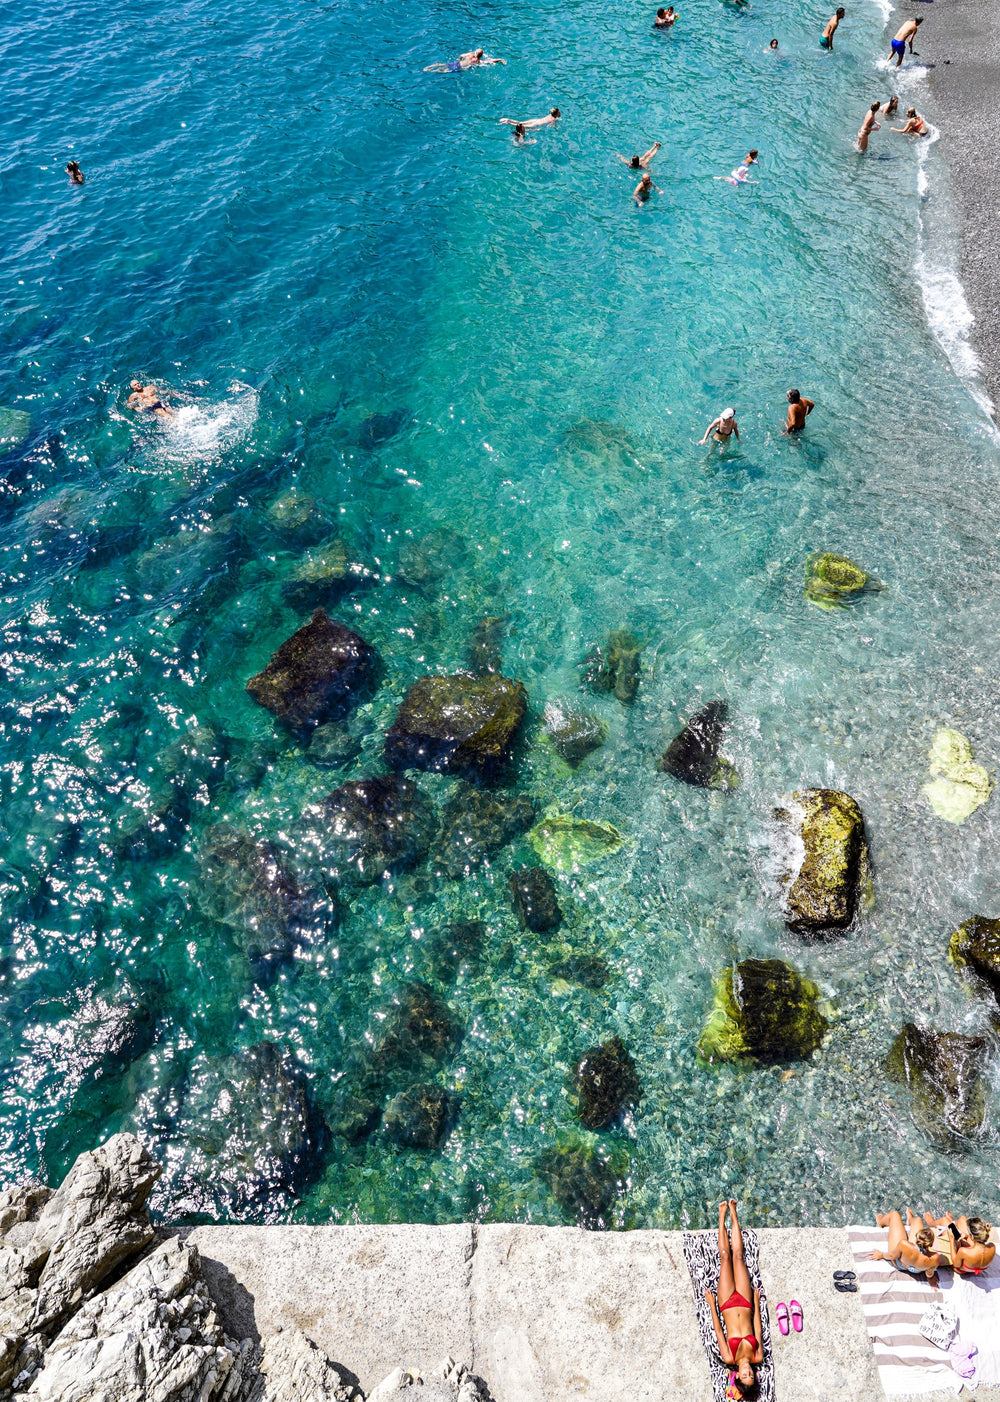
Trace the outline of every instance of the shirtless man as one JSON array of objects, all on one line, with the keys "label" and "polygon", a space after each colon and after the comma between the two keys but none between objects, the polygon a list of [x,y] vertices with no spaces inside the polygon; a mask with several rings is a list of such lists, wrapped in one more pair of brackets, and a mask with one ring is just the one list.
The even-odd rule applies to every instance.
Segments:
[{"label": "shirtless man", "polygon": [[139,380],[134,380],[130,382],[131,393],[127,401],[127,407],[135,411],[155,413],[162,417],[174,417],[175,411],[161,399],[159,391],[155,385],[149,384],[143,386]]},{"label": "shirtless man", "polygon": [[659,193],[663,193],[662,189],[652,183],[650,174],[647,172],[642,175],[639,183],[633,192],[633,199],[640,208],[650,197],[652,191],[655,190]]},{"label": "shirtless man", "polygon": [[906,113],[907,119],[905,127],[900,129],[890,128],[899,134],[911,134],[919,136],[925,136],[929,134],[929,128],[925,120],[918,114],[914,108],[909,108]]},{"label": "shirtless man", "polygon": [[437,63],[426,66],[423,71],[438,73],[455,73],[465,71],[474,66],[487,66],[495,64],[505,65],[506,61],[501,58],[487,57],[481,47],[476,50],[461,54],[457,59],[448,61],[444,63]]},{"label": "shirtless man", "polygon": [[657,141],[641,156],[633,155],[630,159],[618,152],[618,158],[632,169],[639,170],[648,170],[652,160],[661,148],[661,143]]},{"label": "shirtless man", "polygon": [[654,28],[667,28],[673,25],[677,18],[677,14],[672,6],[665,8],[658,8],[654,22]]},{"label": "shirtless man", "polygon": [[70,177],[71,183],[81,185],[85,183],[85,178],[78,164],[75,160],[70,160],[65,167],[66,172]]},{"label": "shirtless man", "polygon": [[880,123],[875,119],[882,105],[877,101],[872,104],[864,119],[857,138],[857,147],[860,152],[865,152],[868,147],[869,137],[872,131],[881,129]]},{"label": "shirtless man", "polygon": [[827,22],[820,40],[820,47],[831,51],[833,47],[833,38],[841,20],[845,17],[845,9],[841,7],[837,9],[835,15]]},{"label": "shirtless man", "polygon": [[889,1228],[888,1248],[886,1252],[872,1251],[869,1259],[889,1261],[898,1269],[917,1276],[924,1275],[931,1285],[936,1287],[938,1283],[937,1269],[941,1260],[940,1254],[934,1249],[934,1229],[924,1225],[907,1206],[907,1225],[905,1229],[900,1213],[894,1210],[886,1214],[876,1214],[877,1226]]},{"label": "shirtless man", "polygon": [[708,427],[698,446],[705,445],[710,435],[719,443],[723,444],[728,443],[733,435],[741,442],[734,409],[726,408]]},{"label": "shirtless man", "polygon": [[499,119],[500,123],[521,127],[526,131],[555,125],[561,116],[560,109],[552,108],[548,116],[520,121],[516,119],[507,118]]},{"label": "shirtless man", "polygon": [[903,61],[906,45],[908,40],[911,55],[913,51],[913,41],[919,26],[923,21],[922,17],[909,19],[901,26],[892,40],[890,54],[887,59],[890,63],[894,55],[897,60],[896,67],[900,67]]},{"label": "shirtless man", "polygon": [[793,434],[801,432],[804,428],[807,415],[812,412],[815,405],[813,401],[803,398],[798,389],[792,389],[787,392],[788,407],[786,425],[782,434]]}]

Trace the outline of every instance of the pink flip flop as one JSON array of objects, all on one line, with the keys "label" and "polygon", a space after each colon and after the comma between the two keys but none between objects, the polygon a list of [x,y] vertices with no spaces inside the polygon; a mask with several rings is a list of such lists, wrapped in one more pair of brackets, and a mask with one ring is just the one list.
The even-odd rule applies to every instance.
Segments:
[{"label": "pink flip flop", "polygon": [[787,1336],[789,1332],[789,1311],[786,1303],[781,1302],[776,1305],[775,1314],[780,1332],[783,1336]]},{"label": "pink flip flop", "polygon": [[793,1328],[797,1332],[802,1332],[803,1328],[803,1311],[799,1302],[793,1299],[789,1304]]}]

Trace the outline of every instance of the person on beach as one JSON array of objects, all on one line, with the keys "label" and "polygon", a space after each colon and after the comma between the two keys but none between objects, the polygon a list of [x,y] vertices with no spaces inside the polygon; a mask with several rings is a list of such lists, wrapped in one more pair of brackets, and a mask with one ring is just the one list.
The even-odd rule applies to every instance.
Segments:
[{"label": "person on beach", "polygon": [[784,435],[800,433],[804,429],[806,417],[811,413],[815,406],[814,402],[802,397],[798,389],[789,389],[786,396],[788,404],[786,425],[783,431]]},{"label": "person on beach", "polygon": [[925,136],[929,134],[929,128],[925,120],[918,114],[914,108],[909,108],[906,113],[907,119],[906,125],[902,129],[892,128],[890,129],[899,134],[911,134],[919,136]]},{"label": "person on beach", "polygon": [[888,1248],[886,1252],[871,1251],[869,1259],[888,1261],[898,1269],[917,1275],[924,1275],[932,1286],[938,1286],[937,1269],[941,1261],[940,1255],[934,1248],[935,1240],[933,1227],[923,1224],[910,1208],[906,1206],[907,1222],[905,1229],[900,1213],[894,1210],[886,1214],[876,1213],[876,1225],[889,1228]]},{"label": "person on beach", "polygon": [[820,47],[831,51],[833,47],[833,39],[840,22],[845,16],[846,11],[844,7],[840,7],[827,23],[823,31],[820,41]]},{"label": "person on beach", "polygon": [[661,188],[653,184],[650,173],[646,172],[642,176],[638,184],[633,192],[633,198],[640,209],[648,200],[653,190],[655,190],[659,193],[663,193]]},{"label": "person on beach", "polygon": [[517,119],[505,118],[499,119],[500,124],[512,125],[516,127],[520,126],[525,131],[532,130],[555,125],[561,116],[560,109],[554,107],[546,117],[531,119],[521,121]]},{"label": "person on beach", "polygon": [[659,8],[656,13],[653,27],[663,29],[671,27],[675,22],[677,18],[677,14],[672,6],[665,8]]},{"label": "person on beach", "polygon": [[661,143],[657,141],[641,156],[633,155],[630,159],[618,152],[618,159],[634,170],[649,170],[651,162],[661,148]]},{"label": "person on beach", "polygon": [[75,160],[70,160],[65,167],[65,171],[69,174],[71,183],[82,185],[85,183],[85,178],[78,164]]},{"label": "person on beach", "polygon": [[880,101],[875,101],[867,112],[857,136],[857,149],[862,153],[867,150],[869,138],[872,131],[881,129],[880,123],[875,119],[881,107]]},{"label": "person on beach", "polygon": [[151,384],[144,385],[138,380],[131,380],[130,385],[131,393],[127,401],[127,408],[140,412],[153,413],[166,418],[174,416],[175,412],[162,398],[160,392],[156,386]]},{"label": "person on beach", "polygon": [[505,65],[505,59],[486,56],[482,47],[460,55],[457,59],[441,63],[436,63],[426,66],[423,71],[435,73],[456,73],[468,70],[474,66],[487,66],[495,64]]},{"label": "person on beach", "polygon": [[[736,1199],[719,1204],[718,1243],[721,1267],[716,1295],[705,1289],[704,1296],[710,1308],[720,1359],[724,1365],[734,1368],[736,1387],[743,1396],[752,1395],[757,1385],[755,1366],[763,1363],[763,1346],[761,1340],[760,1298],[751,1283],[744,1259],[742,1234],[737,1212]],[[731,1217],[731,1239],[725,1223],[727,1209]]]},{"label": "person on beach", "polygon": [[996,1254],[996,1247],[990,1240],[991,1225],[980,1217],[961,1216],[956,1220],[949,1211],[936,1220],[930,1213],[923,1214],[928,1229],[935,1228],[935,1248],[939,1253],[943,1264],[951,1266],[959,1274],[979,1275],[989,1266]]},{"label": "person on beach", "polygon": [[897,68],[901,66],[904,58],[907,42],[908,42],[911,55],[913,51],[913,41],[919,26],[923,21],[922,17],[910,18],[901,26],[892,40],[888,63],[895,55]]},{"label": "person on beach", "polygon": [[892,94],[889,100],[881,106],[880,114],[885,118],[891,118],[896,116],[898,109],[898,96]]},{"label": "person on beach", "polygon": [[727,444],[734,434],[738,441],[741,441],[734,409],[730,407],[723,410],[721,414],[710,423],[703,437],[699,442],[700,447],[708,441],[710,434],[719,444]]}]

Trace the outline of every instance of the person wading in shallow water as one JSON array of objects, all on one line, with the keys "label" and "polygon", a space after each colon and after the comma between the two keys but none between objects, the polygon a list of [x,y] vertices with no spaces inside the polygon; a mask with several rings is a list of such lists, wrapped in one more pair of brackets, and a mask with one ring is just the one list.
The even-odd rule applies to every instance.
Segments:
[{"label": "person wading in shallow water", "polygon": [[796,389],[789,389],[786,396],[788,403],[786,425],[783,431],[784,434],[795,434],[801,432],[805,425],[806,418],[815,406],[814,402],[801,396],[800,391]]},{"label": "person wading in shallow water", "polygon": [[698,446],[704,445],[711,435],[717,443],[727,444],[733,435],[741,442],[734,409],[726,408],[708,427]]},{"label": "person wading in shallow water", "polygon": [[831,51],[833,47],[833,39],[840,22],[845,16],[846,10],[841,6],[827,23],[820,40],[820,47]]},{"label": "person wading in shallow water", "polygon": [[857,138],[857,147],[860,152],[865,152],[868,147],[869,137],[872,131],[881,129],[880,124],[876,119],[881,105],[877,100],[871,106],[864,119]]},{"label": "person wading in shallow water", "polygon": [[896,67],[900,67],[904,58],[907,41],[908,41],[911,55],[913,54],[913,41],[919,26],[923,21],[922,17],[907,20],[900,28],[891,42],[890,54],[887,59],[891,63],[892,58],[896,57]]},{"label": "person wading in shallow water", "polygon": [[911,134],[919,136],[925,136],[929,134],[929,128],[925,120],[918,114],[914,108],[909,108],[906,113],[907,123],[903,129],[891,128],[893,132],[900,134]]},{"label": "person wading in shallow water", "polygon": [[[755,1366],[763,1363],[763,1346],[761,1340],[760,1300],[751,1283],[744,1259],[742,1234],[735,1199],[719,1204],[718,1242],[721,1266],[716,1297],[709,1289],[703,1294],[710,1307],[720,1358],[723,1364],[735,1369],[737,1388],[743,1396],[753,1396],[757,1388]],[[725,1224],[727,1209],[731,1217],[731,1240]]]}]

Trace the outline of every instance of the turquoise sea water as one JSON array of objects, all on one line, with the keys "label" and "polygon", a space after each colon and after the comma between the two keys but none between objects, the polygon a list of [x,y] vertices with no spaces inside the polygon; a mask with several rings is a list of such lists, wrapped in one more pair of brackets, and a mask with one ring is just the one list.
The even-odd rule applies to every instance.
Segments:
[{"label": "turquoise sea water", "polygon": [[[867,104],[890,93],[880,8],[854,4],[829,55],[816,42],[830,8],[789,0],[683,2],[675,32],[656,35],[639,0],[491,5],[176,4],[150,18],[73,0],[49,17],[21,5],[0,35],[10,135],[3,152],[1,404],[30,414],[30,436],[0,462],[3,666],[0,1174],[61,1173],[74,1154],[126,1126],[167,1158],[160,1211],[273,1220],[574,1220],[535,1170],[547,1149],[581,1140],[615,1163],[624,1186],[609,1216],[618,1225],[704,1224],[720,1196],[738,1195],[757,1222],[843,1222],[891,1202],[1000,1212],[996,1173],[997,1071],[987,1063],[991,1117],[984,1139],[946,1153],[925,1141],[880,1062],[904,1020],[965,1032],[986,1027],[989,1008],[946,961],[948,933],[971,913],[1000,914],[998,800],[955,829],[936,818],[920,793],[935,728],[952,723],[997,768],[998,447],[969,371],[947,205],[947,135],[922,147],[882,130],[863,159],[851,147]],[[477,621],[505,618],[504,671],[527,686],[532,712],[513,787],[547,806],[615,824],[630,840],[620,855],[556,880],[567,921],[555,941],[522,933],[510,908],[508,873],[533,855],[521,840],[461,883],[424,867],[357,892],[325,893],[299,837],[302,809],[346,780],[382,772],[381,737],[414,678],[463,666]],[[274,1120],[255,1127],[223,1091],[234,1055],[267,1039],[291,1049],[317,1115],[331,1120],[393,1001],[412,978],[429,979],[465,1035],[429,1077],[461,1100],[454,1129],[439,1153],[396,1149],[379,1129],[355,1143],[321,1130],[303,1178],[288,1186],[270,1164],[290,1105],[279,1085]],[[361,752],[338,770],[318,769],[245,693],[245,682],[306,617],[281,591],[305,547],[336,532],[367,573],[330,610],[380,650],[384,680],[351,721]],[[771,877],[772,808],[791,788],[843,786],[863,805],[874,861],[877,904],[846,937],[816,946],[784,930]],[[706,1069],[694,1057],[717,971],[749,954],[788,959],[818,982],[831,1007],[831,1033],[808,1064]],[[276,844],[317,898],[292,959],[267,978],[198,901],[206,831],[223,820]],[[586,1137],[577,1128],[569,1076],[582,1051],[616,1033],[633,1053],[646,1094],[623,1130]],[[654,767],[682,720],[714,696],[732,707],[727,750],[743,779],[732,795],[684,789]],[[580,694],[582,657],[619,626],[646,641],[636,705]],[[804,559],[817,548],[848,553],[886,585],[849,611],[822,612],[802,598]],[[577,699],[607,720],[609,741],[573,772],[555,756],[540,728],[546,702]],[[460,916],[485,923],[482,957],[447,978],[429,953],[436,928]],[[138,422],[124,407],[134,374],[166,387],[182,411],[172,425]],[[619,160],[659,139],[658,194],[639,212]],[[315,499],[323,525],[282,533],[269,509],[289,489]],[[591,990],[552,973],[572,947],[603,955],[611,977]],[[480,43],[508,66],[445,77],[421,69]],[[723,454],[696,441],[725,403],[736,407],[744,442]],[[538,116],[559,104],[561,125],[519,148],[497,118]],[[779,436],[790,384],[818,402],[801,441]],[[719,180],[755,145],[763,158],[754,184],[738,190]],[[936,117],[916,68],[892,79],[903,100]],[[415,775],[439,807],[456,782]],[[72,155],[88,178],[74,190],[61,170]]]}]

